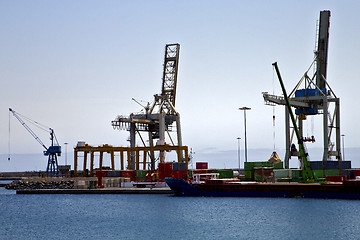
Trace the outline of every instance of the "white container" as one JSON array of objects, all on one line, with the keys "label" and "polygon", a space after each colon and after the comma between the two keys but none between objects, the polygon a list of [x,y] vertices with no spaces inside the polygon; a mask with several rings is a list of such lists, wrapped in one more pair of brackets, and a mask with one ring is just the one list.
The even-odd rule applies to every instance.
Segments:
[{"label": "white container", "polygon": [[85,141],[78,141],[77,146],[78,147],[85,147],[86,143]]}]

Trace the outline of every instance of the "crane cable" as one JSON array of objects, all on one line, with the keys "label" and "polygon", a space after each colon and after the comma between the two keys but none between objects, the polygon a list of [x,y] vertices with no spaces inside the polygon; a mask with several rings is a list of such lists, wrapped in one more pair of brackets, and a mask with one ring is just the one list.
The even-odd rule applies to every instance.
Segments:
[{"label": "crane cable", "polygon": [[11,118],[10,111],[9,112],[9,119],[8,134],[8,161],[10,161],[10,157],[11,153],[10,148],[10,122]]},{"label": "crane cable", "polygon": [[31,119],[30,118],[23,115],[17,112],[15,113],[24,119],[28,121],[28,123],[30,123],[40,129],[49,133],[51,132],[51,128],[45,125]]}]

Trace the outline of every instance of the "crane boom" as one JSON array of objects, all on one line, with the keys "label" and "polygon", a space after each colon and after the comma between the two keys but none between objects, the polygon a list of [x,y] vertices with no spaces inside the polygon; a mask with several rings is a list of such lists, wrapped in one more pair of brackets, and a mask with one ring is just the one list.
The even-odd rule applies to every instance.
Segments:
[{"label": "crane boom", "polygon": [[281,86],[286,104],[287,107],[289,111],[290,115],[295,131],[298,142],[300,154],[301,157],[303,162],[303,180],[306,181],[312,181],[316,178],[313,173],[310,167],[305,150],[302,137],[301,136],[298,128],[296,122],[294,115],[292,111],[288,96],[287,95],[286,90],[281,77],[280,72],[277,65],[277,61],[272,64],[274,66]]},{"label": "crane boom", "polygon": [[[162,94],[163,98],[169,100],[173,107],[175,107],[176,94],[177,80],[178,69],[179,59],[180,44],[168,44],[165,46],[164,67],[163,74],[162,91],[161,96]],[[167,102],[165,101],[165,105],[169,108],[170,113],[174,113],[173,108],[169,107]]]},{"label": "crane boom", "polygon": [[10,108],[9,107],[9,111],[13,114],[13,116],[17,118],[17,119],[25,128],[35,139],[37,141],[47,150],[48,150],[48,149],[45,145],[41,140],[32,130],[20,117],[15,111]]}]

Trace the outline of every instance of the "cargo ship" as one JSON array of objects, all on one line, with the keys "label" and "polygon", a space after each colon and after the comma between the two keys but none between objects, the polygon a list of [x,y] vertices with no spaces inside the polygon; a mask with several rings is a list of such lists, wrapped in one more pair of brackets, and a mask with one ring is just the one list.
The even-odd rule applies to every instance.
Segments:
[{"label": "cargo ship", "polygon": [[309,198],[344,199],[360,199],[360,180],[358,179],[345,180],[341,182],[308,183],[269,183],[240,181],[239,179],[219,179],[217,174],[194,174],[194,181],[192,182],[181,179],[167,178],[164,180],[177,196],[192,196],[215,197],[267,197],[290,198],[294,197]]}]

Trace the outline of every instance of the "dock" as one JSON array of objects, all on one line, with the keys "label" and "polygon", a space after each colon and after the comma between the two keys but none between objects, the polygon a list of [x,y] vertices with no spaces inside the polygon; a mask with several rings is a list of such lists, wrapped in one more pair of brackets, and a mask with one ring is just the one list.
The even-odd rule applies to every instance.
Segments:
[{"label": "dock", "polygon": [[89,189],[20,189],[16,190],[16,194],[173,194],[173,192],[170,188],[166,187],[162,188],[111,188]]}]

